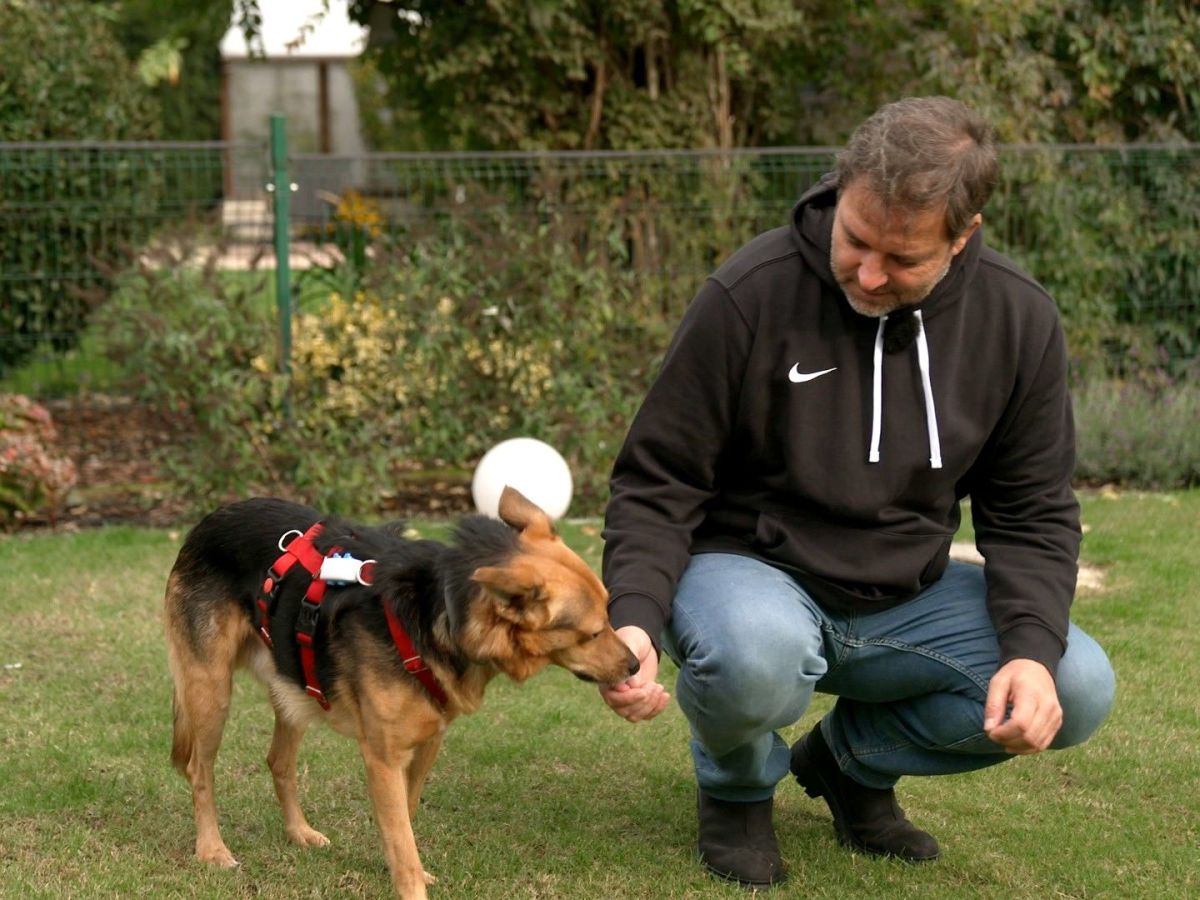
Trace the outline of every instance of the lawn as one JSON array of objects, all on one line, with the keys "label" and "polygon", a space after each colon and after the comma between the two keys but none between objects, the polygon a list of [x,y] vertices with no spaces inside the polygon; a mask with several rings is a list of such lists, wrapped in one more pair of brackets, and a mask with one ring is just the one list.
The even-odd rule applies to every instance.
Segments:
[{"label": "lawn", "polygon": [[[183,535],[173,531],[112,528],[85,532],[0,537],[0,749],[0,895],[7,897],[387,897],[389,885],[355,745],[329,731],[314,728],[301,751],[301,791],[310,820],[333,840],[324,850],[301,850],[286,842],[263,760],[272,730],[270,712],[250,678],[240,679],[218,767],[218,797],[224,836],[243,866],[234,871],[213,871],[193,861],[189,788],[169,766],[170,696],[158,613],[165,579]],[[944,855],[935,865],[914,866],[851,855],[836,844],[826,809],[792,784],[780,785],[776,820],[791,879],[777,897],[1047,898],[1200,896],[1200,700],[1196,523],[1200,521],[1200,490],[1170,494],[1092,494],[1084,497],[1085,559],[1105,571],[1105,589],[1077,599],[1074,619],[1107,647],[1118,675],[1118,702],[1110,720],[1088,745],[962,776],[901,782],[901,799],[914,819],[940,837]],[[694,799],[684,720],[675,705],[653,722],[630,726],[607,711],[593,689],[556,670],[520,686],[496,680],[481,711],[454,723],[415,824],[425,866],[440,878],[431,895],[448,898],[622,898],[743,897],[744,891],[708,880],[693,861]],[[566,525],[567,539],[597,565],[601,543],[596,523]],[[824,698],[784,736],[798,738],[829,705]]]}]

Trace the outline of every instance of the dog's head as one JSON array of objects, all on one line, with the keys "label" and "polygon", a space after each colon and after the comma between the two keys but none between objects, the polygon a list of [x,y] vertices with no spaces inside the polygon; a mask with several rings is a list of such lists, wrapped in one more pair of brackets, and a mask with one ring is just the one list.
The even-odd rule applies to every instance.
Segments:
[{"label": "dog's head", "polygon": [[470,579],[482,588],[485,603],[469,630],[479,652],[516,680],[523,680],[550,663],[564,667],[581,679],[604,684],[620,683],[638,670],[638,661],[611,627],[607,614],[607,591],[590,567],[561,541],[546,513],[516,490],[506,486],[499,501],[499,518],[518,532],[517,551],[502,564],[478,567]]}]

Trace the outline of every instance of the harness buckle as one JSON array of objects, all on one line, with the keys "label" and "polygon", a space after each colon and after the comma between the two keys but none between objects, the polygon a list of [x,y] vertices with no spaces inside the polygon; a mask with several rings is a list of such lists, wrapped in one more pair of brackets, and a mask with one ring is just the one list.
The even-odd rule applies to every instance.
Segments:
[{"label": "harness buckle", "polygon": [[278,574],[273,565],[268,568],[262,584],[261,594],[257,599],[257,606],[259,610],[259,626],[258,633],[268,648],[273,648],[273,641],[270,634],[269,627],[271,615],[274,611],[281,585],[282,576]]},{"label": "harness buckle", "polygon": [[303,597],[297,617],[296,628],[297,632],[310,637],[315,634],[319,615],[320,607],[318,603],[314,603]]},{"label": "harness buckle", "polygon": [[263,581],[262,592],[265,599],[273,606],[277,599],[281,584],[282,576],[275,571],[274,566],[269,566]]}]

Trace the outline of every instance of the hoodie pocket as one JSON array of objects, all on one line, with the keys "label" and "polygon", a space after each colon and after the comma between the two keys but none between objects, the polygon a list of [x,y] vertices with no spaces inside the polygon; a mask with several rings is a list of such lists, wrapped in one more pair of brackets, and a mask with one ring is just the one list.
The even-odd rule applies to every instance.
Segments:
[{"label": "hoodie pocket", "polygon": [[759,515],[754,538],[756,550],[770,561],[815,577],[867,602],[881,602],[911,596],[939,578],[946,568],[952,535],[943,531],[918,531],[906,532],[846,524],[801,514],[782,515],[765,512]]}]

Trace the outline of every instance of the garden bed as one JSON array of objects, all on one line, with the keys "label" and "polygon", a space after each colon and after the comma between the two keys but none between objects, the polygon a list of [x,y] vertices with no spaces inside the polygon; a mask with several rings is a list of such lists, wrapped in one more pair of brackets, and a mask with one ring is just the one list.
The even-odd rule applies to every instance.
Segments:
[{"label": "garden bed", "polygon": [[[134,399],[109,395],[91,394],[47,403],[58,431],[60,448],[74,463],[79,477],[64,509],[52,519],[44,515],[22,519],[21,528],[88,527],[117,523],[163,527],[190,523],[194,516],[187,503],[175,496],[169,475],[161,461],[164,452],[189,439],[189,424],[185,416],[172,417]],[[425,472],[415,470],[398,484],[382,489],[386,514],[398,518],[455,516],[473,510],[468,475],[454,472]],[[369,504],[364,503],[363,516],[367,515]]]}]

